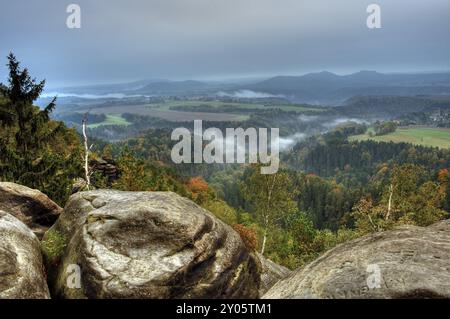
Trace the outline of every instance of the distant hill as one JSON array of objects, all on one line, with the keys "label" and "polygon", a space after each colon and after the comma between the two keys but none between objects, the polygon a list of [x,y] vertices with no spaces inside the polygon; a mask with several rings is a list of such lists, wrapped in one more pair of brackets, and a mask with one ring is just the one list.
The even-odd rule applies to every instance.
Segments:
[{"label": "distant hill", "polygon": [[300,76],[279,76],[257,83],[242,87],[245,89],[277,95],[283,95],[296,102],[335,105],[343,104],[345,100],[358,95],[383,95],[390,96],[395,95],[402,96],[435,95],[450,94],[450,73],[395,74],[385,74],[372,71],[363,71],[352,74],[342,76],[327,72],[313,73]]},{"label": "distant hill", "polygon": [[74,87],[68,87],[53,89],[52,91],[60,93],[85,95],[88,94],[101,96],[102,95],[121,94],[126,96],[141,95],[168,96],[174,96],[214,94],[219,91],[226,90],[238,85],[233,83],[211,82],[204,82],[192,80],[178,81],[162,80],[154,79],[152,80],[145,80],[125,83],[93,85]]},{"label": "distant hill", "polygon": [[75,86],[59,88],[54,88],[49,91],[53,91],[62,93],[85,94],[93,94],[100,95],[105,94],[120,93],[124,93],[141,89],[144,87],[153,83],[161,83],[168,82],[168,80],[158,79],[147,79],[149,80],[144,80],[129,82],[109,84],[99,84],[91,85]]},{"label": "distant hill", "polygon": [[151,83],[141,88],[133,91],[138,94],[161,95],[175,95],[179,94],[181,95],[197,93],[202,93],[209,90],[212,86],[211,84],[198,81],[190,80],[185,81],[171,81],[157,82]]},{"label": "distant hill", "polygon": [[326,71],[324,72],[312,73],[301,76],[278,76],[262,81],[258,80],[252,83],[245,83],[236,81],[222,82],[211,82],[190,80],[180,81],[158,80],[158,79],[138,81],[125,83],[64,88],[54,91],[62,93],[89,94],[99,95],[106,94],[123,94],[128,96],[137,95],[170,96],[215,95],[220,94],[234,96],[238,92],[249,92],[256,96],[268,95],[289,100],[293,102],[301,103],[327,105],[342,105],[346,100],[355,96],[403,96],[407,97],[424,96],[435,96],[450,95],[450,73],[390,74],[385,74],[372,71],[362,71],[348,75],[339,75]]},{"label": "distant hill", "polygon": [[339,108],[339,112],[347,116],[353,116],[367,118],[395,118],[406,114],[420,112],[425,112],[427,113],[439,110],[450,110],[450,96],[445,99],[438,99],[427,97],[390,96],[356,96],[345,101],[344,105]]}]

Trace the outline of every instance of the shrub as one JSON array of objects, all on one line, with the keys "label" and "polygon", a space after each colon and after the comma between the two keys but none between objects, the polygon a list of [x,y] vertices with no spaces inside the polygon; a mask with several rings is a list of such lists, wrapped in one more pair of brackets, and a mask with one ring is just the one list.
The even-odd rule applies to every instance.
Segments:
[{"label": "shrub", "polygon": [[233,228],[241,237],[244,243],[248,249],[252,251],[256,251],[257,247],[257,241],[258,243],[257,235],[255,231],[241,224],[234,224]]}]

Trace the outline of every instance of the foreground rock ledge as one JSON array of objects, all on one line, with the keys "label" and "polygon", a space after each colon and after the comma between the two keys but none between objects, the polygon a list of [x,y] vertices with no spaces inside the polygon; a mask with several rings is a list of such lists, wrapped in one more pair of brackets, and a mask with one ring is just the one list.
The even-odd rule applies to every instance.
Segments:
[{"label": "foreground rock ledge", "polygon": [[29,188],[25,186],[13,183],[5,182],[0,182],[0,209],[8,212],[28,226],[40,239],[50,226],[52,226],[59,216],[62,211],[60,207],[41,192],[37,190]]},{"label": "foreground rock ledge", "polygon": [[[260,264],[257,258],[247,250],[239,235],[229,227],[192,202],[173,193],[167,192],[126,192],[103,190],[79,193],[72,196],[58,222],[45,234],[43,244],[52,252],[51,242],[65,240],[65,247],[58,258],[47,258],[50,269],[52,286],[55,296],[65,298],[257,298],[260,278]],[[81,270],[81,289],[74,288],[73,265],[78,265]]]},{"label": "foreground rock ledge", "polygon": [[291,276],[277,283],[262,298],[450,298],[450,221],[447,220],[425,228],[412,226],[403,226],[391,231],[372,234],[349,242],[336,247],[305,267],[297,271]]},{"label": "foreground rock ledge", "polygon": [[292,274],[292,271],[285,267],[281,265],[275,263],[269,259],[266,258],[262,255],[258,253],[257,255],[261,262],[262,268],[260,290],[260,296],[264,295],[271,287],[279,281],[287,277]]},{"label": "foreground rock ledge", "polygon": [[0,210],[0,299],[45,299],[50,298],[49,290],[45,278],[39,241],[30,229],[20,221],[10,214]]}]

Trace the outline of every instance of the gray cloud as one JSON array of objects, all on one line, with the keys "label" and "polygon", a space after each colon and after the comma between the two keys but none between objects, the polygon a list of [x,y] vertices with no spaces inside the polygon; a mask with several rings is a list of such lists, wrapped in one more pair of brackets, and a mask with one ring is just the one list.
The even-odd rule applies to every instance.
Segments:
[{"label": "gray cloud", "polygon": [[[409,71],[450,69],[450,39],[447,34],[450,29],[450,2],[446,0],[342,0],[338,1],[320,0],[75,0],[68,1],[52,0],[1,0],[0,21],[0,54],[2,58],[12,49],[31,70],[35,76],[48,78],[50,85],[122,81],[146,78],[196,78],[245,76],[283,74],[296,74],[324,70],[346,73],[361,69],[375,69],[381,71]],[[65,27],[66,6],[74,1],[82,7],[82,30],[70,30]],[[375,1],[382,6],[382,30],[370,30],[365,27],[367,5]],[[0,64],[0,77],[5,74],[4,62]]]}]

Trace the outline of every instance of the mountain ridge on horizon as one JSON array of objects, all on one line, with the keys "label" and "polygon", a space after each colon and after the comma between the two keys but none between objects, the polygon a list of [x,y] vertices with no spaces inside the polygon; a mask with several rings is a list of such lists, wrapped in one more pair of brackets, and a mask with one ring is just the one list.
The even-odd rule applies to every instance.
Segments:
[{"label": "mountain ridge on horizon", "polygon": [[239,78],[228,78],[221,80],[205,80],[193,78],[179,79],[178,80],[166,78],[148,78],[136,80],[111,82],[104,82],[88,84],[55,86],[52,88],[55,90],[60,90],[75,89],[96,87],[117,86],[122,86],[126,85],[147,83],[148,84],[162,82],[160,83],[188,82],[211,83],[221,83],[252,82],[256,83],[265,81],[276,78],[297,78],[308,77],[316,75],[328,75],[336,77],[347,77],[360,74],[385,75],[423,75],[450,74],[450,70],[434,71],[394,72],[382,72],[374,70],[362,70],[350,73],[340,74],[339,73],[326,70],[321,70],[323,71],[310,72],[302,74],[282,74],[269,76],[247,77],[243,79]]},{"label": "mountain ridge on horizon", "polygon": [[267,78],[263,80],[244,83],[213,81],[183,80],[151,79],[112,84],[103,84],[61,88],[56,92],[79,94],[99,94],[122,93],[128,95],[180,96],[201,95],[214,95],[220,92],[234,93],[240,91],[248,91],[259,92],[283,97],[293,102],[316,104],[337,105],[354,96],[361,95],[395,95],[404,96],[427,95],[450,95],[450,71],[423,73],[383,73],[372,70],[363,70],[349,74],[341,75],[328,71],[313,72],[302,75],[280,75]]}]

